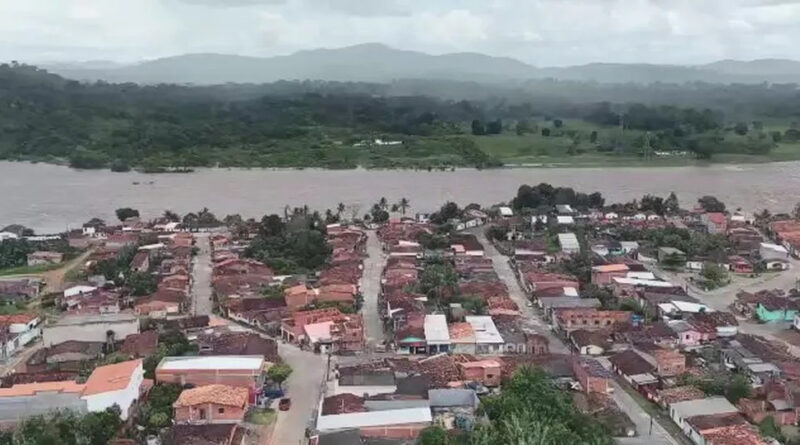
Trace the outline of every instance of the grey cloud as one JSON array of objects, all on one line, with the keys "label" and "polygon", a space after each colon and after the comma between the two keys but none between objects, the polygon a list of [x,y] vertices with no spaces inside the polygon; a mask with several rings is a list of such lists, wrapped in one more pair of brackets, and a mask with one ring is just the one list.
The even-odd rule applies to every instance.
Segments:
[{"label": "grey cloud", "polygon": [[166,0],[170,2],[178,2],[193,5],[200,5],[224,8],[231,7],[238,7],[282,4],[286,3],[286,0]]}]

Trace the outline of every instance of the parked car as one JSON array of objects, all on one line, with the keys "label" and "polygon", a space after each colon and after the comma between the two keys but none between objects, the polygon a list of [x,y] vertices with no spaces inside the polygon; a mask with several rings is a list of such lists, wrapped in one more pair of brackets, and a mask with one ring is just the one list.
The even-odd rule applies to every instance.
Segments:
[{"label": "parked car", "polygon": [[279,401],[279,405],[278,407],[280,411],[287,411],[290,409],[291,405],[291,399],[289,398],[283,398]]}]

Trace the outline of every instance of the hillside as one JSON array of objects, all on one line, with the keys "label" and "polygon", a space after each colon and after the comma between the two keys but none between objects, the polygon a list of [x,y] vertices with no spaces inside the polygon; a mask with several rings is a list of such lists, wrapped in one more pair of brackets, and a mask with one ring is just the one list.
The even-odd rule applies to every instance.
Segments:
[{"label": "hillside", "polygon": [[80,80],[104,80],[114,82],[132,82],[146,84],[169,83],[205,85],[231,83],[261,83],[290,80],[359,81],[384,83],[400,79],[429,79],[488,82],[501,82],[549,78],[574,81],[611,83],[700,82],[723,83],[800,82],[800,62],[776,59],[748,61],[725,61],[693,66],[639,64],[597,63],[566,67],[536,67],[511,58],[497,57],[475,53],[460,53],[437,55],[396,49],[381,44],[370,43],[341,48],[306,50],[289,55],[263,58],[221,54],[187,54],[147,61],[130,65],[116,65],[110,62],[98,61],[82,64],[70,63],[45,66],[49,70],[68,78]]}]

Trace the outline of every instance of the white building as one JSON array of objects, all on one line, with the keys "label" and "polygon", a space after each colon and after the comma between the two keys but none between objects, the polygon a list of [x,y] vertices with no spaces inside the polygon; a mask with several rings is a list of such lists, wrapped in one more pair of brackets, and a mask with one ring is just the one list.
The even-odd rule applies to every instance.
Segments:
[{"label": "white building", "polygon": [[427,314],[424,320],[424,331],[429,353],[434,354],[441,352],[448,352],[451,346],[451,342],[446,317],[444,314]]},{"label": "white building", "polygon": [[13,315],[8,315],[0,316],[0,325],[8,328],[9,335],[6,342],[2,346],[2,350],[0,350],[1,357],[6,358],[11,356],[22,347],[41,335],[41,319],[37,316],[33,314],[17,314]]},{"label": "white building", "polygon": [[0,233],[0,241],[3,241],[13,239],[17,239],[19,238],[16,233],[4,231]]},{"label": "white building", "polygon": [[514,215],[513,210],[509,207],[505,206],[502,206],[498,208],[498,210],[501,217],[507,218],[511,217]]},{"label": "white building", "polygon": [[86,401],[88,412],[99,412],[115,405],[119,406],[121,410],[121,419],[126,420],[131,412],[135,401],[140,399],[141,388],[144,378],[143,363],[140,359],[109,365],[97,367],[88,378],[81,398]]},{"label": "white building", "polygon": [[761,242],[759,249],[759,253],[763,260],[771,260],[775,259],[780,260],[788,260],[789,256],[789,251],[784,247],[780,245],[771,243],[765,243]]},{"label": "white building", "polygon": [[492,316],[466,316],[465,321],[471,325],[474,334],[476,354],[498,354],[503,352],[504,340],[498,330],[491,317]]},{"label": "white building", "polygon": [[97,287],[88,285],[76,285],[68,288],[64,290],[63,294],[65,298],[69,298],[80,295],[92,293],[98,289]]},{"label": "white building", "polygon": [[685,419],[697,416],[718,414],[737,413],[738,409],[723,397],[712,397],[703,399],[686,401],[674,403],[669,406],[669,413],[671,418],[692,441],[696,444],[701,445],[705,444],[705,439],[696,431],[691,426]]},{"label": "white building", "polygon": [[560,215],[556,217],[557,219],[557,223],[560,225],[574,225],[575,221],[573,217],[569,215]]},{"label": "white building", "polygon": [[317,418],[317,430],[321,433],[350,429],[387,427],[398,426],[426,426],[431,424],[432,420],[432,416],[430,407],[420,407],[396,409],[391,409],[380,411],[363,412],[329,415],[322,415]]}]

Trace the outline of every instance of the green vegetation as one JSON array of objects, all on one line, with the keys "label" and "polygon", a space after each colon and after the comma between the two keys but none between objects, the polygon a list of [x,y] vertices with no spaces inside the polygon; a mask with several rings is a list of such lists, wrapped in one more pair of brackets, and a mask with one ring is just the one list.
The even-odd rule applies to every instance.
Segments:
[{"label": "green vegetation", "polygon": [[[28,65],[0,65],[0,119],[5,123],[0,139],[0,159],[25,160],[65,163],[77,168],[109,168],[120,173],[135,168],[146,172],[191,171],[193,167],[257,167],[392,168],[441,169],[460,166],[484,168],[510,164],[579,165],[676,165],[706,160],[739,162],[800,159],[800,130],[793,120],[798,115],[797,92],[777,85],[738,86],[708,85],[610,86],[560,82],[534,82],[520,91],[484,85],[449,84],[448,95],[429,82],[417,81],[393,91],[394,85],[326,82],[278,82],[273,84],[194,87],[171,85],[145,86],[106,83],[84,84],[56,76]],[[691,108],[644,104],[680,104]],[[602,102],[612,98],[621,104]],[[446,101],[429,96],[448,96]]]},{"label": "green vegetation", "polygon": [[139,407],[137,418],[138,424],[145,429],[147,433],[156,433],[162,428],[170,426],[172,422],[173,412],[172,406],[179,396],[182,391],[182,387],[176,384],[160,383],[152,387],[148,394],[147,401]]},{"label": "green vegetation", "polygon": [[0,275],[31,274],[39,273],[60,267],[60,264],[48,264],[32,266],[27,266],[27,255],[36,251],[55,251],[64,255],[64,261],[77,256],[78,250],[69,246],[68,241],[61,239],[42,241],[29,241],[25,239],[7,239],[0,242]]},{"label": "green vegetation", "polygon": [[325,241],[324,226],[318,213],[308,213],[308,209],[295,209],[294,214],[290,216],[289,222],[285,223],[278,215],[268,215],[263,217],[258,227],[258,234],[244,252],[244,256],[258,260],[271,267],[276,273],[281,274],[301,273],[317,269],[324,265],[332,250]]},{"label": "green vegetation", "polygon": [[99,445],[106,445],[116,434],[122,424],[119,415],[119,409],[108,408],[104,411],[89,413],[81,416],[69,411],[55,412],[46,416],[35,416],[24,420],[12,431],[3,431],[0,435],[0,444],[7,445],[26,445],[30,444],[45,445],[74,444]]},{"label": "green vegetation", "polygon": [[156,353],[144,359],[143,365],[145,378],[153,379],[156,367],[164,357],[171,356],[197,355],[197,346],[191,343],[181,331],[171,331],[160,334],[158,338],[158,344]]},{"label": "green vegetation", "polygon": [[274,410],[266,408],[258,408],[252,407],[246,414],[245,418],[245,422],[246,422],[258,425],[269,425],[276,421],[277,414]]},{"label": "green vegetation", "polygon": [[482,409],[491,423],[479,423],[472,432],[469,443],[473,445],[505,444],[532,444],[551,445],[570,444],[609,445],[614,442],[603,426],[594,419],[577,411],[569,395],[556,387],[551,378],[539,369],[529,368],[522,368],[510,379],[504,382],[499,394],[488,396],[482,399]]},{"label": "green vegetation", "polygon": [[682,385],[691,385],[696,387],[701,390],[709,396],[724,396],[732,403],[736,403],[739,399],[749,397],[752,392],[752,388],[747,377],[739,374],[734,374],[726,376],[720,376],[716,375],[711,378],[700,378],[687,374],[679,376],[679,383]]},{"label": "green vegetation", "polygon": [[281,387],[284,381],[286,381],[293,371],[290,365],[283,363],[272,365],[267,372],[267,377],[271,380],[276,383]]}]

